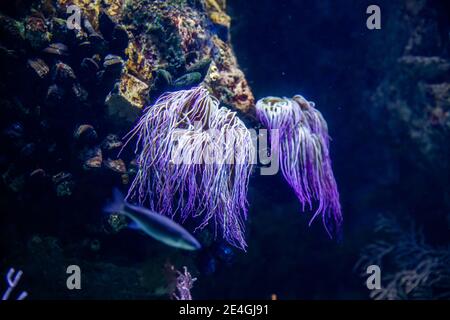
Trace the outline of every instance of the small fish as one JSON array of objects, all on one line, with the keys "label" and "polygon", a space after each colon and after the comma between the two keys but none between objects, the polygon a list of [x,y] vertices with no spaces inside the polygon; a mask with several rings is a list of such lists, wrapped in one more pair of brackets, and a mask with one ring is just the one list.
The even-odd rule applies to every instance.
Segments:
[{"label": "small fish", "polygon": [[201,247],[200,243],[186,230],[180,225],[167,217],[154,212],[143,207],[130,204],[126,202],[123,196],[119,190],[114,189],[113,194],[114,197],[112,202],[106,205],[103,210],[108,213],[115,213],[122,214],[130,218],[135,223],[130,227],[138,228],[155,239],[167,245],[177,248],[187,250],[199,250]]}]

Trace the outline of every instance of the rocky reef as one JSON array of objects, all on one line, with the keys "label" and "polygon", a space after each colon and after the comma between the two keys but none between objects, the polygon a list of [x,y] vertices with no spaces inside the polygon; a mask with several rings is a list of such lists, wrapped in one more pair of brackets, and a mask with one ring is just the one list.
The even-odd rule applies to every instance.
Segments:
[{"label": "rocky reef", "polygon": [[[40,283],[30,283],[30,291],[39,291],[35,298],[51,298],[55,288],[64,288],[65,266],[79,263],[86,274],[89,289],[86,298],[145,298],[172,297],[173,281],[166,281],[164,265],[186,265],[195,272],[192,257],[175,255],[154,245],[150,247],[131,241],[139,250],[120,249],[120,239],[126,231],[124,218],[117,216],[102,217],[100,211],[112,185],[121,185],[126,190],[136,172],[134,155],[124,152],[119,159],[118,154],[123,145],[121,138],[131,128],[141,111],[164,92],[189,88],[201,83],[227,106],[248,114],[254,106],[254,98],[234,55],[229,38],[230,17],[226,13],[226,1],[204,0],[134,0],[130,1],[116,0],[93,1],[77,0],[3,2],[0,8],[0,125],[2,150],[0,154],[1,186],[1,205],[7,212],[2,215],[2,245],[9,244],[2,257],[2,263],[16,261],[25,267],[24,274]],[[120,292],[108,293],[111,280],[124,289]],[[24,224],[13,223],[19,213]],[[134,268],[132,263],[124,265],[125,260],[134,261],[140,268]],[[63,296],[70,297],[74,294],[64,290]],[[36,275],[44,269],[44,275]],[[114,273],[115,280],[109,278]]]},{"label": "rocky reef", "polygon": [[410,155],[414,154],[410,161],[415,163],[419,169],[428,171],[432,174],[439,176],[441,172],[448,172],[450,168],[448,160],[450,150],[446,142],[450,133],[450,47],[448,33],[448,21],[444,22],[440,17],[439,6],[433,8],[428,1],[407,1],[406,5],[401,9],[401,16],[397,18],[398,26],[394,33],[402,34],[408,31],[403,37],[404,41],[395,48],[399,52],[390,66],[390,70],[378,86],[370,99],[373,106],[371,113],[374,119],[380,118],[382,114],[389,114],[385,122],[378,127],[382,130],[388,129],[385,133],[395,137],[393,143]]}]

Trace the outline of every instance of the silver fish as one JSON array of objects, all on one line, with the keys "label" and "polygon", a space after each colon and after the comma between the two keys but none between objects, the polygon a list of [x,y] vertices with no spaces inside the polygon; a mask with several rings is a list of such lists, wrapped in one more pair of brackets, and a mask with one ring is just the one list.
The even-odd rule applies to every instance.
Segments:
[{"label": "silver fish", "polygon": [[137,227],[153,238],[167,245],[177,248],[187,250],[198,250],[201,248],[201,244],[185,229],[180,225],[167,217],[140,206],[133,205],[126,202],[123,196],[119,190],[114,189],[113,194],[113,201],[107,204],[104,208],[104,212],[111,213],[122,214],[130,218],[135,223],[135,227]]}]

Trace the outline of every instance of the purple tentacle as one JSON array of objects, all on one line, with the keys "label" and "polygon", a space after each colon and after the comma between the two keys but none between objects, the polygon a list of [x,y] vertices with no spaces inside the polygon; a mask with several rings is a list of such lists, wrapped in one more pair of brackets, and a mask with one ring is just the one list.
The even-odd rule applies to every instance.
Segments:
[{"label": "purple tentacle", "polygon": [[272,130],[277,129],[280,135],[280,160],[282,172],[286,180],[293,189],[304,210],[306,205],[311,209],[316,205],[316,210],[309,224],[318,216],[321,215],[326,230],[329,235],[339,231],[342,223],[342,216],[337,185],[333,174],[329,152],[329,137],[327,124],[322,115],[315,107],[314,103],[308,101],[298,94],[291,99],[274,97],[269,97],[259,100],[256,106],[257,115],[263,125]]}]

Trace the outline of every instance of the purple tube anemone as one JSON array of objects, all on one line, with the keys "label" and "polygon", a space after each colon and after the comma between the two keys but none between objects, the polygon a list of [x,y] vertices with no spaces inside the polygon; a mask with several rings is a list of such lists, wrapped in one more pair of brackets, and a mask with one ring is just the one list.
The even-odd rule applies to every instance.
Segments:
[{"label": "purple tube anemone", "polygon": [[129,134],[128,143],[133,136],[137,137],[136,149],[138,168],[137,174],[130,188],[127,198],[147,206],[159,213],[181,221],[192,220],[198,225],[196,229],[203,229],[212,219],[216,236],[218,232],[231,244],[245,251],[246,245],[244,237],[244,222],[247,217],[247,189],[254,156],[256,151],[249,131],[235,113],[223,107],[219,107],[219,101],[210,95],[207,89],[201,86],[188,90],[184,90],[165,94],[158,99],[154,105],[147,107],[135,128]]},{"label": "purple tube anemone", "polygon": [[332,170],[331,161],[329,153],[329,139],[327,124],[322,115],[314,106],[314,102],[310,102],[298,94],[291,99],[274,97],[267,97],[258,101],[256,105],[257,116],[265,127],[271,130],[279,130],[279,157],[282,171],[285,178],[294,191],[304,209],[307,204],[311,210],[315,204],[316,210],[309,224],[320,214],[326,230],[330,236],[339,231],[342,221],[342,217],[337,186]]}]

